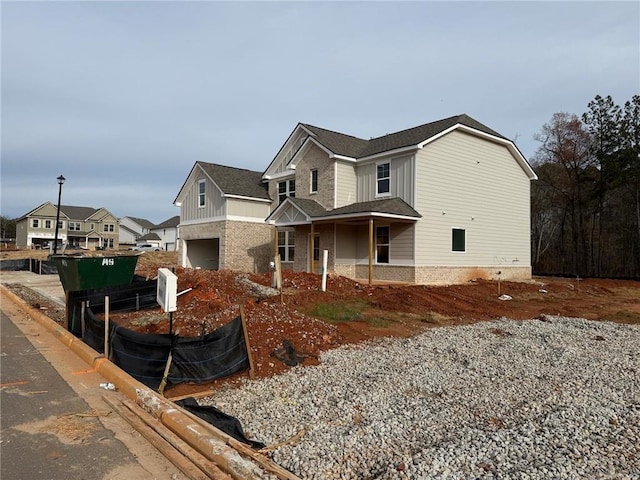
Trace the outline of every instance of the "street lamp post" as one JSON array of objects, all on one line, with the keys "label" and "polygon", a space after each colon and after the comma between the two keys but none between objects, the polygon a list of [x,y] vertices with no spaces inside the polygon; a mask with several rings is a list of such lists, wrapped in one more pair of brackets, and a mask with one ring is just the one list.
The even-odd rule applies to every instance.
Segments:
[{"label": "street lamp post", "polygon": [[59,190],[57,208],[55,234],[53,250],[54,256],[57,252],[57,245],[59,226],[60,211],[61,201],[61,194],[62,186],[66,178],[62,175],[56,178],[59,185]]}]

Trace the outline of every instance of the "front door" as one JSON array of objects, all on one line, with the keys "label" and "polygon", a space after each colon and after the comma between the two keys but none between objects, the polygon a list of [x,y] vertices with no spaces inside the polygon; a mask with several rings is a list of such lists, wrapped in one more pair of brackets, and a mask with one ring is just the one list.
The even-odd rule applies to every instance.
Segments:
[{"label": "front door", "polygon": [[[314,233],[312,237],[310,234],[310,239],[309,244],[313,243],[312,248],[310,244],[310,247],[313,253],[310,257],[310,266],[309,271],[312,273],[319,274],[321,273],[320,254],[320,236],[318,233]],[[313,239],[313,242],[310,241]]]}]

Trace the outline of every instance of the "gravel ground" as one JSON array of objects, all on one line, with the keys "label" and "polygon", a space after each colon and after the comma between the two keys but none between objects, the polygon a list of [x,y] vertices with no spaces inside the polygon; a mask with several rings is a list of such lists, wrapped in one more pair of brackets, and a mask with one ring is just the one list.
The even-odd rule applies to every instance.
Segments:
[{"label": "gravel ground", "polygon": [[557,317],[544,317],[540,320],[514,321],[506,319],[463,326],[437,328],[410,339],[387,339],[325,352],[320,366],[295,368],[283,375],[258,381],[245,381],[238,387],[226,387],[214,396],[199,400],[201,404],[211,404],[240,419],[247,436],[271,445],[290,440],[273,451],[273,460],[304,479],[466,479],[475,478],[532,479],[640,479],[640,326]]}]

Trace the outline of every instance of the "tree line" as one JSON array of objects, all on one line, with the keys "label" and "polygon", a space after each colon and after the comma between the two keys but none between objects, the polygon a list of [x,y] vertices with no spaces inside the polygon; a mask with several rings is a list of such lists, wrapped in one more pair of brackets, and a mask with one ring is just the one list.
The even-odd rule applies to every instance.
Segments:
[{"label": "tree line", "polygon": [[531,162],[539,178],[532,183],[531,202],[531,217],[532,267],[535,274],[547,273],[560,275],[640,278],[640,95],[635,95],[621,107],[610,96],[602,97],[598,95],[587,105],[587,111],[580,116],[564,112],[556,113],[534,138],[541,143]]}]

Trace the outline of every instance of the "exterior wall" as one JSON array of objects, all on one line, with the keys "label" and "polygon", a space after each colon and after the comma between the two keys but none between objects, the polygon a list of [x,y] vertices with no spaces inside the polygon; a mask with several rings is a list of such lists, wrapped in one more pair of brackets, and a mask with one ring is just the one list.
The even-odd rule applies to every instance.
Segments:
[{"label": "exterior wall", "polygon": [[[416,155],[416,190],[418,194],[414,208],[423,215],[416,227],[416,264],[420,266],[463,267],[471,268],[480,265],[495,267],[522,267],[530,270],[530,180],[514,159],[506,147],[459,131],[454,131],[428,145]],[[452,252],[452,228],[461,228],[466,230],[466,252]]]},{"label": "exterior wall", "polygon": [[[273,227],[265,224],[261,225],[253,222],[223,221],[181,226],[181,240],[186,242],[192,240],[219,238],[219,268],[251,272],[267,272],[273,249]],[[184,259],[183,266],[187,266]]]},{"label": "exterior wall", "polygon": [[230,217],[243,217],[247,219],[253,219],[262,223],[270,213],[270,202],[263,202],[233,198],[229,198],[227,201],[227,215]]},{"label": "exterior wall", "polygon": [[[129,217],[122,217],[118,222],[119,224],[129,228],[131,230],[138,233],[138,237],[149,233],[149,230],[145,228]],[[135,243],[135,238],[134,241]]]},{"label": "exterior wall", "polygon": [[151,229],[151,233],[156,233],[160,238],[160,246],[163,250],[172,251],[177,250],[177,227],[169,227],[165,228]]},{"label": "exterior wall", "polygon": [[[188,187],[183,199],[181,207],[181,221],[184,222],[214,218],[222,218],[226,213],[226,205],[225,200],[220,191],[206,175],[201,170],[197,170],[193,180]],[[198,182],[203,179],[205,180],[205,207],[199,207],[198,188]]]},{"label": "exterior wall", "polygon": [[[374,265],[372,271],[372,276],[374,281],[393,282],[403,282],[414,283],[415,279],[415,270],[413,267],[392,265]],[[355,279],[368,279],[368,265],[355,265]]]},{"label": "exterior wall", "polygon": [[352,164],[336,161],[335,164],[335,208],[337,208],[351,204],[356,202],[357,194],[357,179],[355,166]]},{"label": "exterior wall", "polygon": [[[414,156],[408,155],[398,157],[391,157],[362,165],[357,167],[357,201],[360,202],[374,200],[378,198],[393,197],[399,197],[411,206],[414,206],[414,185],[415,165]],[[390,164],[390,195],[376,196],[377,184],[377,165],[388,161]]]},{"label": "exterior wall", "polygon": [[[497,270],[494,266],[488,267],[422,267],[416,268],[415,277],[415,283],[422,284],[441,285],[460,284],[479,279],[490,280],[502,280],[519,281],[530,280],[532,275],[531,268],[519,266],[514,267],[508,266],[504,266]],[[500,276],[496,273],[500,271]]]},{"label": "exterior wall", "polygon": [[[334,209],[335,196],[334,194],[335,176],[334,161],[330,159],[326,153],[315,144],[311,144],[304,154],[303,158],[297,162],[295,179],[296,181],[296,197],[315,200],[319,204],[328,209]],[[318,193],[310,193],[311,169],[318,169]]]}]

